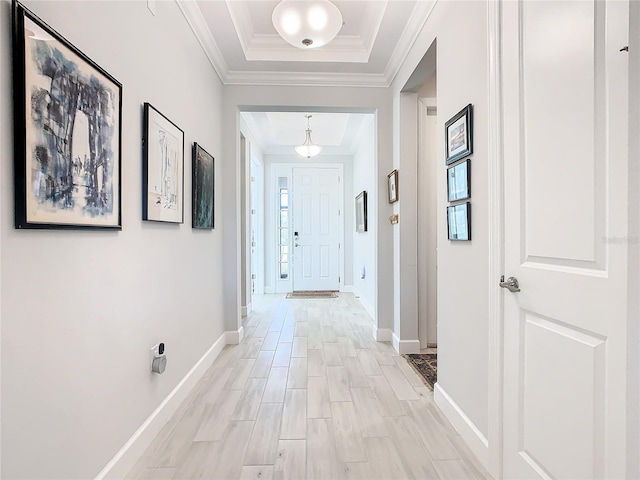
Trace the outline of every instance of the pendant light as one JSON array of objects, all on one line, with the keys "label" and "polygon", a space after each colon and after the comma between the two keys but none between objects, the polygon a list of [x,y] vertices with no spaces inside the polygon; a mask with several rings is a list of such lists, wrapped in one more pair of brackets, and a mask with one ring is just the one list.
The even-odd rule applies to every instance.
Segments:
[{"label": "pendant light", "polygon": [[317,155],[322,151],[322,147],[318,145],[314,144],[311,138],[310,119],[313,115],[305,115],[305,118],[307,118],[308,124],[306,131],[306,138],[304,144],[296,146],[295,149],[297,153],[304,157],[309,158],[313,157]]},{"label": "pendant light", "polygon": [[272,22],[279,35],[290,44],[301,49],[315,48],[323,46],[333,40],[339,32],[343,24],[342,14],[336,6],[328,0],[283,0],[274,7],[272,15]]}]

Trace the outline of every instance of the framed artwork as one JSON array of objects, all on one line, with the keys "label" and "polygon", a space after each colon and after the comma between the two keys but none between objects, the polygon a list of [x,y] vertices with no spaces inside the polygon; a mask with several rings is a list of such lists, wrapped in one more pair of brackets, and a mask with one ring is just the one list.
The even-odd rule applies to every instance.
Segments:
[{"label": "framed artwork", "polygon": [[13,3],[13,25],[14,138],[15,228],[23,229],[121,229],[121,147],[122,85],[115,79],[53,29],[18,2]]},{"label": "framed artwork", "polygon": [[398,201],[398,170],[393,170],[388,176],[388,202],[393,203]]},{"label": "framed artwork", "polygon": [[193,149],[192,182],[192,203],[193,207],[192,222],[192,228],[201,229],[214,229],[214,186],[215,182],[214,163],[214,157],[207,152],[198,144],[194,142]]},{"label": "framed artwork", "polygon": [[469,202],[447,207],[448,239],[454,241],[471,241],[471,211],[470,202]]},{"label": "framed artwork", "polygon": [[470,198],[471,192],[470,158],[447,169],[447,183],[448,201],[452,202]]},{"label": "framed artwork", "polygon": [[446,164],[449,165],[473,153],[473,105],[469,104],[448,121],[446,122],[445,127]]},{"label": "framed artwork", "polygon": [[356,206],[356,232],[361,233],[367,231],[367,191],[362,191],[356,198],[355,204]]},{"label": "framed artwork", "polygon": [[184,174],[184,132],[149,103],[144,103],[144,122],[143,141],[144,145],[143,172],[143,220],[174,223],[183,223],[183,216],[184,202],[183,196]]}]

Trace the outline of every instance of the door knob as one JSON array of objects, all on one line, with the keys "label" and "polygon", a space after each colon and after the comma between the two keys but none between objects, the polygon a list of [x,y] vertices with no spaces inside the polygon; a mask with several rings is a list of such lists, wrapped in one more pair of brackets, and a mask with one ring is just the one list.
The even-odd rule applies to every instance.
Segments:
[{"label": "door knob", "polygon": [[522,291],[520,290],[518,280],[514,277],[509,277],[506,282],[504,279],[504,275],[502,275],[500,279],[500,281],[499,285],[501,288],[505,288],[514,293]]}]

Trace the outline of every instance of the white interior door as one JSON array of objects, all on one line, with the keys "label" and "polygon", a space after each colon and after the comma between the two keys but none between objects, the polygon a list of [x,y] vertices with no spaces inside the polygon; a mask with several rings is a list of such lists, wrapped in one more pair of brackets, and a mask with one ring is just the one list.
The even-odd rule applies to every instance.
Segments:
[{"label": "white interior door", "polygon": [[292,213],[293,233],[293,272],[294,290],[299,291],[330,290],[339,290],[339,246],[340,218],[339,205],[340,193],[339,168],[324,168],[300,167],[293,169],[293,209]]},{"label": "white interior door", "polygon": [[505,275],[518,278],[521,293],[504,292],[505,375],[504,380],[504,478],[623,478],[625,465],[626,245],[616,240],[626,238],[628,112],[627,108],[628,54],[619,50],[628,44],[628,1],[507,1],[503,3],[505,206]]}]

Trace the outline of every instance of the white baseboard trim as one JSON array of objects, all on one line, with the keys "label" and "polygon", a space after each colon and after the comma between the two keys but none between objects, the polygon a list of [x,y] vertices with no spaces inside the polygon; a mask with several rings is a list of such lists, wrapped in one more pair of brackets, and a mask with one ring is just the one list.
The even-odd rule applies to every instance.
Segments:
[{"label": "white baseboard trim", "polygon": [[354,289],[353,285],[345,285],[340,288],[340,292],[347,293],[354,293]]},{"label": "white baseboard trim", "polygon": [[376,341],[381,342],[391,342],[392,340],[392,331],[389,329],[380,329],[375,325],[373,325],[373,337]]},{"label": "white baseboard trim", "polygon": [[250,315],[252,311],[252,305],[251,303],[246,306],[241,306],[241,314],[243,318],[249,317],[247,316]]},{"label": "white baseboard trim", "polygon": [[420,353],[420,343],[418,339],[412,340],[400,340],[393,332],[392,339],[392,344],[397,353],[402,355],[403,354]]},{"label": "white baseboard trim", "polygon": [[121,479],[126,476],[154,439],[176,411],[182,402],[192,390],[218,356],[227,343],[225,331],[198,361],[143,423],[95,478],[95,480],[112,479]]},{"label": "white baseboard trim", "polygon": [[457,404],[437,382],[434,387],[434,399],[436,404],[455,428],[467,445],[476,456],[484,468],[488,470],[489,454],[488,440]]},{"label": "white baseboard trim", "polygon": [[236,345],[240,343],[244,337],[244,328],[242,325],[238,331],[226,331],[224,335],[225,335],[227,345]]},{"label": "white baseboard trim", "polygon": [[274,294],[275,292],[275,287],[267,286],[265,286],[264,289],[264,294]]},{"label": "white baseboard trim", "polygon": [[365,299],[356,292],[354,291],[355,296],[356,295],[357,299],[370,316],[375,322],[376,315],[375,317],[375,310],[372,305],[368,303]]}]

